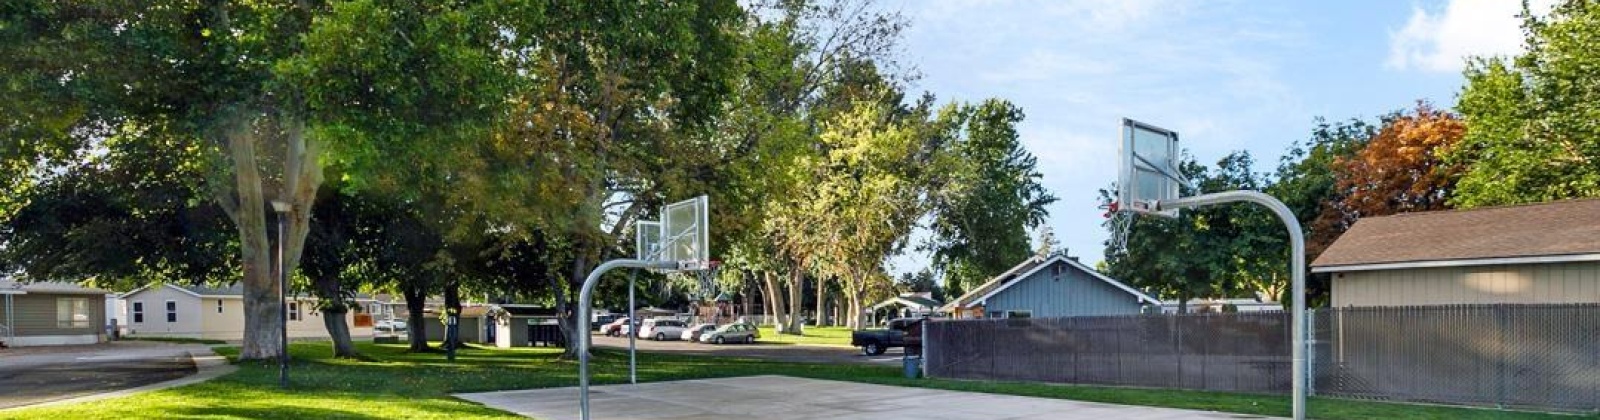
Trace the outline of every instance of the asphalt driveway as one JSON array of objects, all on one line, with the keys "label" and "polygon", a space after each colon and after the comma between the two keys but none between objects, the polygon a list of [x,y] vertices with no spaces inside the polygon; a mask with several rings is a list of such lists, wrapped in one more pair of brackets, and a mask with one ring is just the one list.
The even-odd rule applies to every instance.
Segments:
[{"label": "asphalt driveway", "polygon": [[206,346],[149,342],[115,342],[100,345],[14,348],[0,351],[0,408],[8,408],[136,387],[183,377],[197,372],[190,351],[207,351]]}]

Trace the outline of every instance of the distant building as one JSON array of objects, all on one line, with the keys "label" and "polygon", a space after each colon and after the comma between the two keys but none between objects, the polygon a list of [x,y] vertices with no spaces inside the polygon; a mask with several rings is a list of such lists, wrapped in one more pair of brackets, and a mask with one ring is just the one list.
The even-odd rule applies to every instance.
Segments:
[{"label": "distant building", "polygon": [[1412,213],[1360,219],[1312,263],[1312,272],[1331,274],[1333,307],[1485,304],[1600,303],[1600,198],[1490,208]]},{"label": "distant building", "polygon": [[[232,340],[243,340],[245,317],[242,295],[243,287],[238,283],[225,287],[192,286],[165,283],[139,288],[122,295],[126,309],[124,332],[129,336],[148,336]],[[290,296],[288,311],[288,333],[291,338],[329,338],[321,312],[316,309],[319,300],[309,296]],[[370,306],[370,299],[357,299],[351,311],[345,315],[353,337],[372,336],[373,319],[360,311]]]},{"label": "distant building", "polygon": [[7,346],[19,346],[75,345],[99,343],[106,341],[106,298],[109,292],[68,283],[54,282],[19,283],[15,281],[0,279],[0,344]]},{"label": "distant building", "polygon": [[933,298],[932,292],[911,292],[898,295],[879,302],[869,307],[868,311],[876,317],[881,318],[885,316],[889,318],[897,318],[927,316],[933,316],[938,312],[942,304]]},{"label": "distant building", "polygon": [[940,309],[956,318],[990,318],[1051,317],[1138,314],[1148,305],[1160,305],[1160,301],[1145,293],[1093,270],[1072,259],[1059,255],[1045,257],[1034,256],[949,303]]},{"label": "distant building", "polygon": [[[1198,298],[1189,300],[1186,306],[1187,313],[1262,312],[1284,310],[1281,303],[1260,297],[1255,298]],[[1164,300],[1161,304],[1161,312],[1171,314],[1178,313],[1180,306],[1178,300]]]}]

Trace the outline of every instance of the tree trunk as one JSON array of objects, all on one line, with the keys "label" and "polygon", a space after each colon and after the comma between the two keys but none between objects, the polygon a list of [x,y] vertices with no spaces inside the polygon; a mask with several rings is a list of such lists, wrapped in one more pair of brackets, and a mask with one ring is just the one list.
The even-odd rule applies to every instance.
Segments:
[{"label": "tree trunk", "polygon": [[[446,316],[457,316],[459,325],[459,316],[461,312],[460,285],[458,280],[453,279],[445,282],[444,289],[445,311],[440,314],[441,320],[445,320],[446,324],[442,324],[446,328],[445,343],[446,348],[460,348],[462,344],[458,335],[450,335],[451,330],[448,326]],[[455,333],[459,334],[459,327]]]},{"label": "tree trunk", "polygon": [[408,350],[412,352],[426,352],[431,351],[426,338],[426,332],[427,328],[424,316],[426,294],[426,290],[418,287],[407,287],[403,292],[408,312],[408,326],[409,346]]},{"label": "tree trunk", "polygon": [[836,294],[835,303],[832,307],[832,311],[833,319],[837,321],[838,320],[843,319],[843,305],[838,304],[839,301],[842,300],[842,294]]},{"label": "tree trunk", "polygon": [[823,278],[818,278],[815,285],[816,292],[815,313],[815,325],[819,327],[828,325],[825,309],[827,301],[826,297],[827,283]]},{"label": "tree trunk", "polygon": [[748,272],[741,273],[741,277],[744,281],[741,282],[742,288],[740,293],[741,305],[741,310],[739,316],[751,316],[752,302],[751,283],[749,280]]},{"label": "tree trunk", "polygon": [[237,197],[222,197],[218,202],[233,203],[228,208],[240,237],[241,264],[243,269],[243,303],[245,315],[245,326],[240,359],[269,360],[277,358],[280,353],[282,342],[281,329],[283,325],[281,317],[282,302],[273,260],[273,251],[268,240],[266,205],[263,195],[261,174],[257,165],[255,138],[248,122],[235,121],[225,135],[234,167],[235,182],[233,188],[223,194],[236,193]]},{"label": "tree trunk", "polygon": [[325,326],[332,339],[334,355],[337,358],[350,358],[358,355],[354,347],[349,325],[346,321],[346,317],[349,311],[349,307],[341,303],[327,306],[321,309]]},{"label": "tree trunk", "polygon": [[579,356],[578,349],[579,342],[588,331],[578,331],[578,298],[589,271],[589,262],[587,257],[579,256],[573,260],[572,274],[568,283],[571,287],[570,294],[560,286],[554,289],[559,328],[563,331],[567,342],[562,358],[576,360]]},{"label": "tree trunk", "polygon": [[[245,326],[240,359],[266,360],[276,358],[282,344],[282,297],[278,283],[284,276],[277,269],[292,273],[297,266],[309,228],[312,205],[323,178],[319,162],[320,150],[316,142],[308,141],[304,134],[304,124],[300,119],[289,116],[278,116],[283,130],[282,139],[284,143],[283,178],[275,198],[293,204],[287,222],[288,234],[269,244],[269,229],[276,233],[277,226],[267,226],[267,200],[257,152],[257,141],[260,137],[254,130],[251,118],[236,116],[224,124],[224,138],[234,171],[234,181],[230,187],[216,188],[216,200],[232,220],[240,235],[243,295]],[[274,265],[275,246],[284,251]]]},{"label": "tree trunk", "polygon": [[350,333],[350,328],[346,320],[346,316],[349,312],[349,303],[344,301],[342,288],[337,277],[329,276],[325,278],[313,279],[314,287],[319,298],[324,304],[319,308],[323,315],[324,324],[333,344],[334,356],[338,358],[345,358],[357,356]]},{"label": "tree trunk", "polygon": [[774,277],[770,271],[760,271],[765,287],[767,312],[771,314],[768,321],[774,326],[777,331],[781,332],[786,330],[787,324],[784,320],[785,310],[785,303],[782,295],[779,290],[778,282]]},{"label": "tree trunk", "polygon": [[790,302],[788,319],[786,319],[788,327],[783,333],[795,335],[803,335],[804,327],[804,321],[802,313],[802,306],[803,290],[805,274],[798,263],[791,266],[789,284],[789,298]]}]

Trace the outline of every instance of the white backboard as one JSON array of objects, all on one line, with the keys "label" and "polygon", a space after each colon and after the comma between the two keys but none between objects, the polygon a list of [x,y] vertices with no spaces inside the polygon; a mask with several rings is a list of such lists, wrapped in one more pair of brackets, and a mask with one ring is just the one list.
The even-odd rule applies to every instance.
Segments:
[{"label": "white backboard", "polygon": [[667,205],[663,209],[661,215],[662,254],[660,260],[679,261],[683,270],[703,269],[710,262],[709,249],[709,201],[707,196],[702,196]]},{"label": "white backboard", "polygon": [[1118,202],[1121,209],[1176,218],[1177,210],[1153,212],[1154,202],[1177,199],[1180,194],[1180,174],[1177,167],[1179,154],[1178,133],[1129,119],[1124,118],[1119,153]]},{"label": "white backboard", "polygon": [[635,257],[642,260],[659,260],[662,237],[661,223],[657,221],[638,221],[635,226],[636,240],[636,252]]}]

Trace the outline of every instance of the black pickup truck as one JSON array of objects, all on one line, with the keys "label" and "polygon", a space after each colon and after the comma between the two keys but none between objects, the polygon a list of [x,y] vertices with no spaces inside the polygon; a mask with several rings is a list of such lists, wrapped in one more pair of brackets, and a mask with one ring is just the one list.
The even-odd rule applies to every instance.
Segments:
[{"label": "black pickup truck", "polygon": [[889,321],[888,329],[856,331],[852,333],[851,346],[860,347],[864,354],[871,356],[881,355],[890,348],[903,347],[907,354],[921,354],[921,329],[927,318],[903,318]]}]

